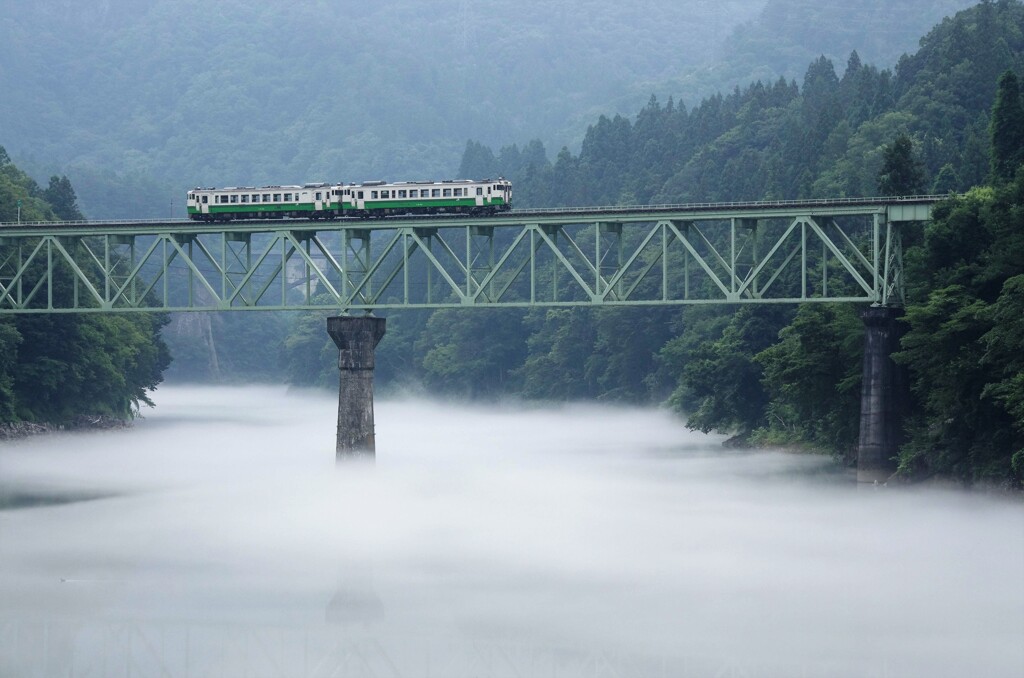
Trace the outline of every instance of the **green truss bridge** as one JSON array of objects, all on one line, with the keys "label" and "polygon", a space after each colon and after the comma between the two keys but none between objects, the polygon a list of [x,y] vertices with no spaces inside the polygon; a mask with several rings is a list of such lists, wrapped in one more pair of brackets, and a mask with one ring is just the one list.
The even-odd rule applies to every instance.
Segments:
[{"label": "green truss bridge", "polygon": [[226,222],[209,224],[184,220],[0,224],[0,314],[167,311],[260,311],[317,309],[349,314],[411,308],[654,305],[717,303],[861,302],[898,307],[903,301],[902,230],[907,223],[929,220],[932,206],[944,196],[909,197],[534,210],[518,210],[494,216],[393,217],[367,220]]}]

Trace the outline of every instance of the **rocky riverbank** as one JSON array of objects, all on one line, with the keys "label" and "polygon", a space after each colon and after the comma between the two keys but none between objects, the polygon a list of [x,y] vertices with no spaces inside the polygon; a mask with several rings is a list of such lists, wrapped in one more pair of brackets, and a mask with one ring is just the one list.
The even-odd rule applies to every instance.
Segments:
[{"label": "rocky riverbank", "polygon": [[13,422],[0,424],[0,441],[21,439],[31,436],[57,432],[122,429],[131,427],[133,421],[104,415],[80,415],[70,422],[62,424],[53,424],[30,422]]}]

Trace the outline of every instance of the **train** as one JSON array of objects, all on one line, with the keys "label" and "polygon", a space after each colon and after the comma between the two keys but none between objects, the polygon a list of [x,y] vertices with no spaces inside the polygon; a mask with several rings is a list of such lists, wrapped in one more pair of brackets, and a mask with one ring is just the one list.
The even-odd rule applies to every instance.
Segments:
[{"label": "train", "polygon": [[504,178],[497,179],[395,182],[375,181],[336,184],[324,183],[254,187],[196,188],[187,192],[187,213],[190,219],[207,222],[236,220],[370,218],[396,215],[491,214],[512,209],[512,183]]}]

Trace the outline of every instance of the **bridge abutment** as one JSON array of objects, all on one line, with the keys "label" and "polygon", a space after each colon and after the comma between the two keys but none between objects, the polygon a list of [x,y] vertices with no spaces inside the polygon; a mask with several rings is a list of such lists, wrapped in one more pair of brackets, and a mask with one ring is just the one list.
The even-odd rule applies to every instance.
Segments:
[{"label": "bridge abutment", "polygon": [[336,448],[337,460],[363,457],[372,459],[375,454],[375,441],[373,399],[373,373],[375,365],[375,348],[385,333],[386,319],[369,316],[361,317],[328,317],[327,324],[328,333],[339,348],[339,397]]},{"label": "bridge abutment", "polygon": [[857,465],[857,481],[867,483],[884,482],[892,475],[896,465],[894,461],[901,441],[902,421],[908,400],[907,385],[903,369],[894,363],[891,356],[898,348],[901,331],[899,321],[903,309],[888,307],[872,307],[862,313],[865,330],[860,426]]}]

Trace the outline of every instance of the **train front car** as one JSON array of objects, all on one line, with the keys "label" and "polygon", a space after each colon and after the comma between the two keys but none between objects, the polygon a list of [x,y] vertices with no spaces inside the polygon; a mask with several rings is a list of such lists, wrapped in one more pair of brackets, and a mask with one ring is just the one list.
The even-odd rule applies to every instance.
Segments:
[{"label": "train front car", "polygon": [[504,211],[512,209],[512,185],[511,181],[500,178],[492,184],[492,190],[493,198],[492,203],[496,209]]},{"label": "train front car", "polygon": [[204,221],[250,220],[292,218],[303,219],[316,219],[335,218],[339,212],[338,198],[333,187],[325,183],[313,183],[299,186],[233,187],[220,189],[212,188],[207,189],[199,188],[189,191],[187,199],[187,211],[190,219]]},{"label": "train front car", "polygon": [[375,181],[341,186],[341,212],[343,216],[362,217],[383,217],[392,215],[486,214],[511,208],[511,182],[500,179],[479,181],[469,180],[458,180],[411,182],[395,182]]}]

